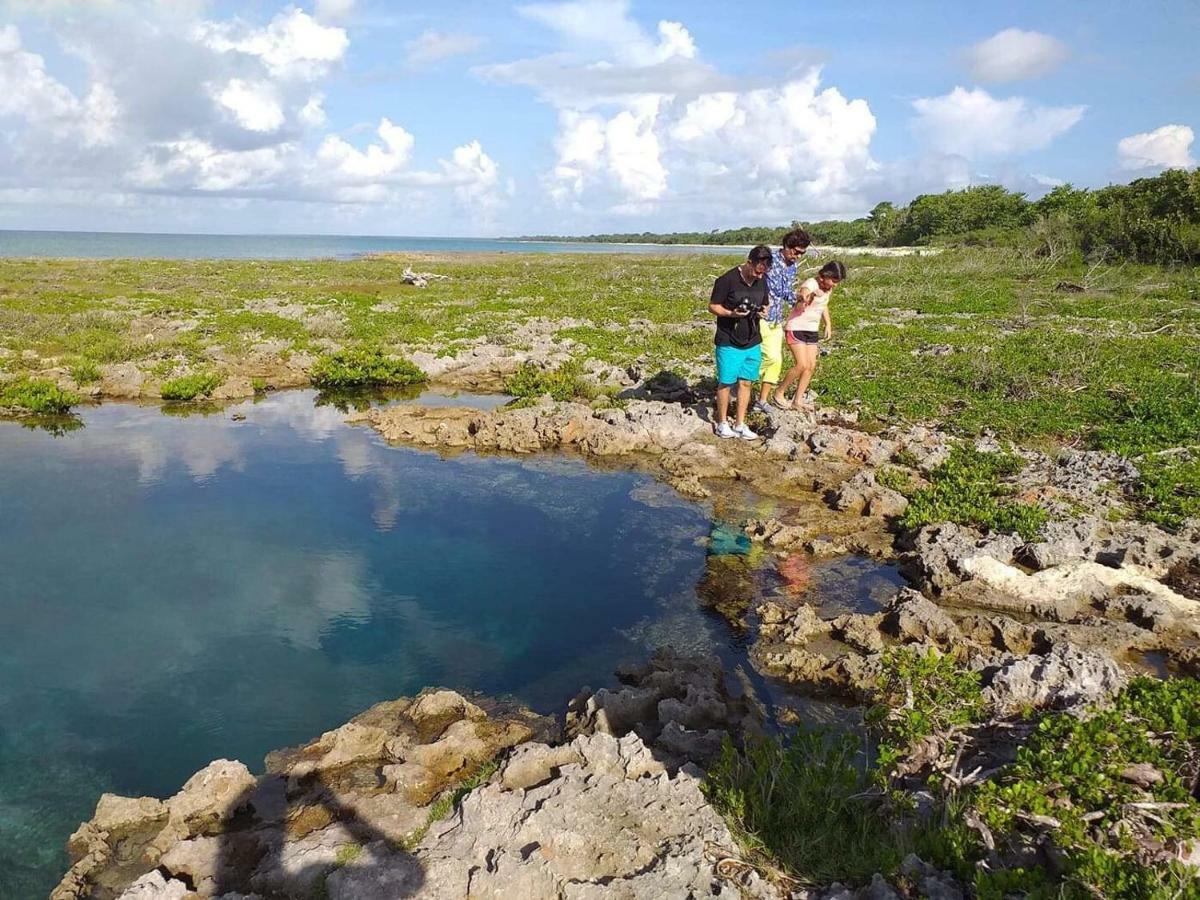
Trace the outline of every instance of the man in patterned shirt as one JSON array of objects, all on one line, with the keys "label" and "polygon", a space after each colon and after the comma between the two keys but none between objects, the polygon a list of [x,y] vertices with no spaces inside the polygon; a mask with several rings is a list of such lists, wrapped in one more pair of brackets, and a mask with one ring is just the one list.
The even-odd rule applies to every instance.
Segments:
[{"label": "man in patterned shirt", "polygon": [[798,262],[811,243],[811,237],[802,229],[794,229],[783,236],[781,249],[772,251],[773,261],[766,275],[769,298],[769,305],[760,322],[762,341],[762,360],[760,372],[761,384],[759,398],[754,407],[764,412],[768,411],[767,400],[779,381],[782,369],[784,338],[784,323],[795,302],[794,285]]}]

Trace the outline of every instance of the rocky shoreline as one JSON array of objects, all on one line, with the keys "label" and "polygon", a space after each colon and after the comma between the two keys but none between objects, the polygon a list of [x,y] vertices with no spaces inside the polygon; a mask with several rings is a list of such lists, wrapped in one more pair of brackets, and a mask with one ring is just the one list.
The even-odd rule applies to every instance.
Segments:
[{"label": "rocky shoreline", "polygon": [[[306,746],[268,755],[265,775],[256,778],[240,763],[215,761],[167,801],[105,797],[68,845],[73,867],[52,895],[55,900],[176,898],[478,896],[579,897],[617,896],[898,897],[881,877],[856,893],[836,885],[809,891],[764,876],[744,859],[731,832],[701,791],[703,772],[727,737],[737,742],[761,731],[768,716],[745,685],[710,661],[685,658],[664,649],[643,667],[618,673],[622,687],[582,693],[555,721],[485,699],[436,690],[379,705]],[[885,466],[919,485],[950,454],[951,439],[931,428],[893,426],[872,434],[860,428],[853,411],[770,412],[760,444],[716,440],[697,391],[680,377],[661,377],[625,386],[618,404],[541,401],[522,408],[395,406],[351,415],[392,442],[445,451],[527,453],[567,450],[592,461],[643,467],[689,498],[708,498],[733,482],[794,503],[786,518],[747,522],[746,534],[770,553],[857,554],[899,560],[910,580],[879,612],[821,617],[810,605],[778,598],[720,609],[752,634],[751,658],[758,670],[799,692],[863,703],[873,700],[884,652],[897,646],[951,652],[982,677],[985,698],[996,715],[1031,709],[1071,709],[1109,697],[1137,670],[1196,675],[1200,665],[1200,522],[1173,533],[1121,517],[1122,500],[1138,473],[1120,457],[1067,449],[1054,456],[1020,449],[1024,469],[1011,479],[1011,491],[1055,514],[1034,540],[941,522],[908,532],[895,526],[910,501],[880,477]],[[514,358],[486,351],[450,362],[418,359],[443,385],[493,389]],[[921,896],[964,896],[960,887],[918,859],[904,865]],[[985,438],[976,445],[984,453],[1002,449]]]}]

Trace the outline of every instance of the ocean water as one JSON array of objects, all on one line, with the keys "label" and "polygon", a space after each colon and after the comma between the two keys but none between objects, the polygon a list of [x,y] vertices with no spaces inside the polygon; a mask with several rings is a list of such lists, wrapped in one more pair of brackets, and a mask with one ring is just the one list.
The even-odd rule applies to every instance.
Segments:
[{"label": "ocean water", "polygon": [[[43,898],[66,868],[65,840],[80,821],[89,818],[102,791],[168,797],[193,772],[215,758],[241,759],[258,772],[265,752],[310,740],[377,702],[436,685],[516,697],[541,712],[556,712],[581,686],[610,684],[616,663],[642,659],[663,643],[746,666],[743,645],[723,620],[703,610],[697,594],[726,579],[726,568],[753,553],[736,524],[745,510],[688,502],[644,474],[593,469],[576,458],[448,456],[387,446],[372,430],[347,425],[336,407],[316,404],[311,391],[290,391],[205,414],[169,415],[170,408],[113,403],[83,408],[73,426],[42,430],[0,420],[0,898]],[[851,571],[817,564],[786,576],[798,589],[873,595],[896,580],[895,572],[869,563]]]},{"label": "ocean water", "polygon": [[230,235],[31,231],[0,230],[0,257],[269,259],[354,258],[373,253],[388,252],[463,253],[711,253],[739,255],[746,249],[737,247],[712,247],[518,241],[494,239],[295,235]]}]

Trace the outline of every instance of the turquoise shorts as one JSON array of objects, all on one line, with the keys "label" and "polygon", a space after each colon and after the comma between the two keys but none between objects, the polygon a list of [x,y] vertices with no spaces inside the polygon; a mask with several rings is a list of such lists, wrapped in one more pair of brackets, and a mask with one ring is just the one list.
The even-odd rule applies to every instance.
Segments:
[{"label": "turquoise shorts", "polygon": [[753,382],[758,379],[761,365],[762,353],[761,343],[748,348],[738,348],[730,346],[715,346],[717,381],[720,386],[732,385],[740,380]]}]

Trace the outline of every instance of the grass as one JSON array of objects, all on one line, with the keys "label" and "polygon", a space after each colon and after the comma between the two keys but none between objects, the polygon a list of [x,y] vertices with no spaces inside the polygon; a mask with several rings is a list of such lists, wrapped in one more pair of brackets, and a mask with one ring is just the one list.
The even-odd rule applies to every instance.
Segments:
[{"label": "grass", "polygon": [[42,415],[59,415],[67,413],[75,405],[81,402],[81,398],[72,392],[63,390],[49,380],[33,378],[19,378],[15,380],[0,384],[0,409],[6,408],[20,412]]},{"label": "grass", "polygon": [[488,781],[499,768],[499,758],[494,758],[483,763],[476,768],[460,783],[455,787],[445,791],[430,805],[425,822],[405,840],[405,849],[414,850],[424,838],[430,827],[450,814],[466,794]]},{"label": "grass", "polygon": [[[713,279],[738,260],[734,255],[535,255],[455,256],[421,261],[421,267],[451,276],[422,290],[399,283],[407,259],[382,257],[347,261],[0,260],[0,364],[13,374],[42,375],[63,357],[99,363],[131,362],[144,369],[180,358],[219,371],[252,352],[273,354],[281,361],[296,353],[357,354],[362,347],[378,348],[382,359],[402,358],[420,348],[446,356],[482,340],[527,345],[530,319],[577,359],[592,358],[650,373],[666,369],[703,371],[711,365],[711,320],[705,305]],[[1137,457],[1144,476],[1133,500],[1142,515],[1171,528],[1200,510],[1200,465],[1195,454],[1165,453],[1196,442],[1200,375],[1200,276],[1195,269],[1121,264],[1088,268],[1074,261],[1055,264],[1002,251],[952,250],[933,258],[854,257],[830,305],[837,335],[821,362],[813,385],[826,403],[856,406],[864,422],[935,422],[967,438],[987,429],[1010,441],[1048,446],[1067,441]],[[336,381],[373,376],[372,361],[327,369]],[[1058,293],[1059,281],[1083,284],[1083,293]]]},{"label": "grass", "polygon": [[164,400],[177,401],[188,401],[209,396],[224,381],[224,377],[219,373],[207,372],[196,372],[165,381],[160,388],[160,395]]}]

